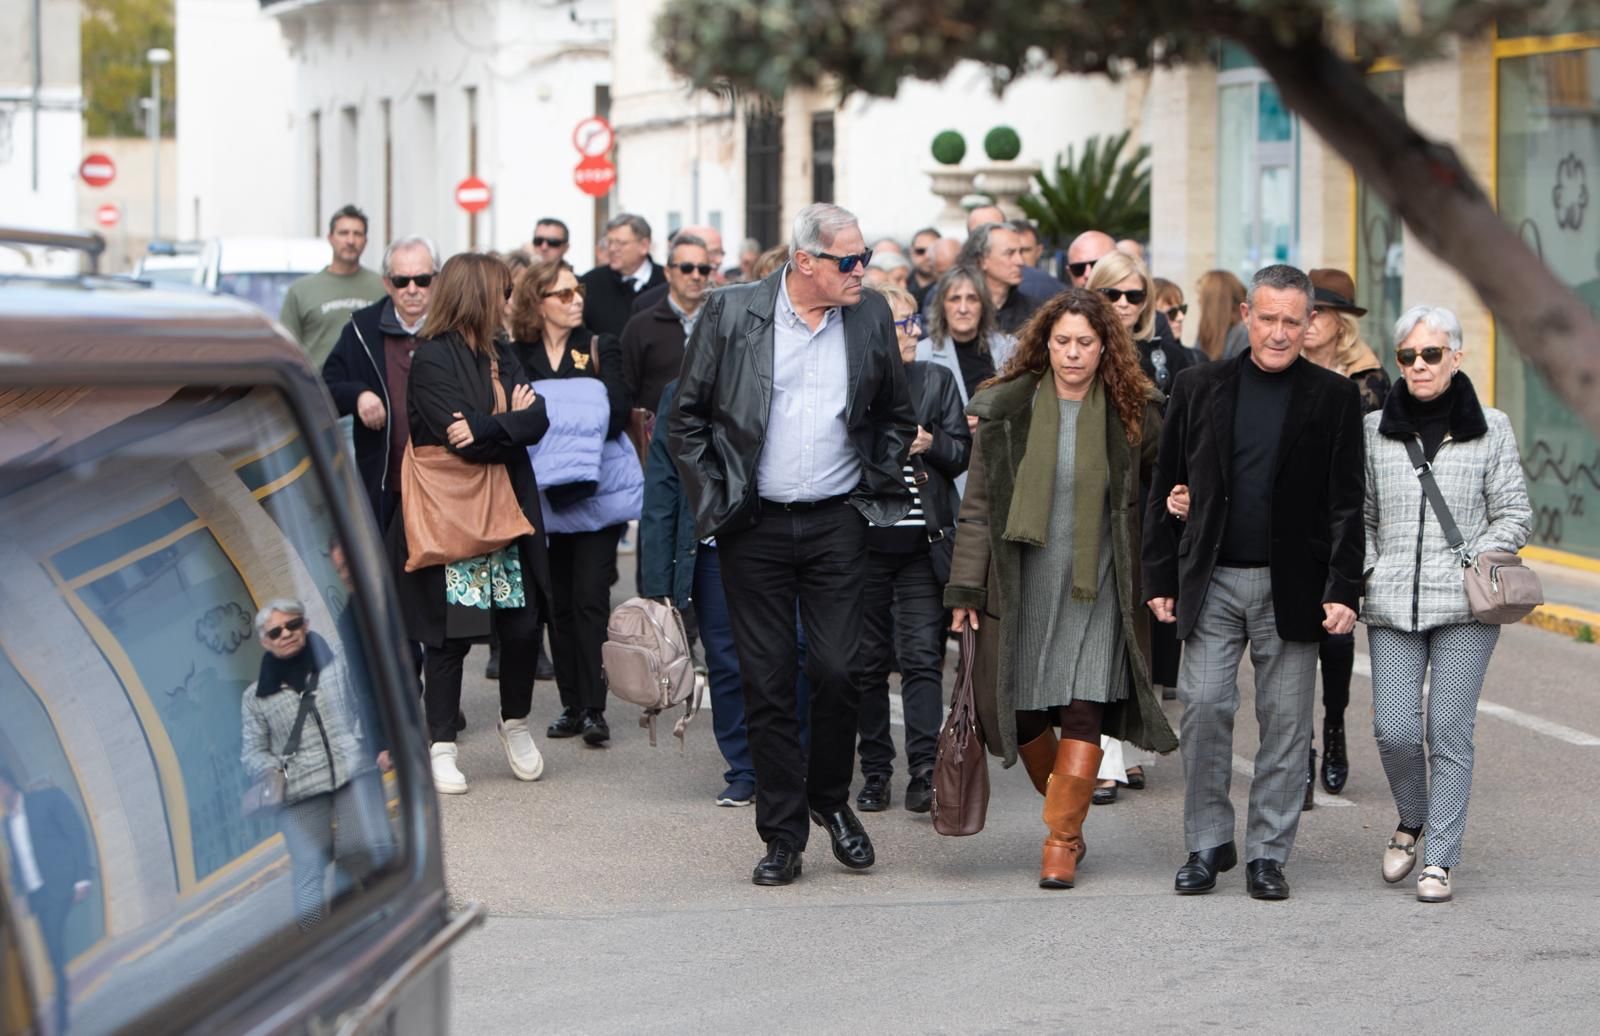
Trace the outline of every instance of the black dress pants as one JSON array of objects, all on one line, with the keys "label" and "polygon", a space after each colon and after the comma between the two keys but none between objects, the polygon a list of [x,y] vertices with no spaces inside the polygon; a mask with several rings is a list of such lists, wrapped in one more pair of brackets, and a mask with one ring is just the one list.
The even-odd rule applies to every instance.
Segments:
[{"label": "black dress pants", "polygon": [[605,641],[611,608],[611,588],[617,577],[617,549],[624,525],[615,525],[593,532],[549,534],[547,542],[552,594],[550,623],[552,658],[562,707],[603,711],[606,705],[606,688],[603,679],[601,649]]},{"label": "black dress pants", "polygon": [[[846,806],[853,772],[859,696],[857,676],[866,554],[866,519],[845,501],[834,501],[809,510],[789,510],[764,502],[757,526],[718,537],[718,548],[746,707],[746,723],[756,778],[756,826],[764,843],[780,838],[803,851],[810,831],[808,808],[830,813]],[[810,684],[810,757],[802,746],[796,701],[798,649],[795,621],[797,604],[807,643],[806,671]]]},{"label": "black dress pants", "polygon": [[892,775],[895,750],[891,735],[888,675],[898,659],[904,719],[908,774],[915,776],[931,771],[943,712],[942,677],[945,628],[942,588],[935,576],[926,540],[914,552],[869,551],[866,569],[860,652],[860,689],[859,724],[862,775]]},{"label": "black dress pants", "polygon": [[[538,607],[531,603],[522,608],[508,609],[495,608],[490,611],[491,624],[501,643],[499,687],[502,719],[525,719],[531,710],[534,676],[538,650]],[[460,708],[463,661],[477,638],[447,638],[441,648],[427,648],[423,666],[425,712],[431,742],[452,742],[456,740],[455,720]]]},{"label": "black dress pants", "polygon": [[1354,633],[1328,635],[1319,646],[1319,656],[1323,686],[1322,697],[1325,715],[1340,720],[1349,703],[1355,651]]}]

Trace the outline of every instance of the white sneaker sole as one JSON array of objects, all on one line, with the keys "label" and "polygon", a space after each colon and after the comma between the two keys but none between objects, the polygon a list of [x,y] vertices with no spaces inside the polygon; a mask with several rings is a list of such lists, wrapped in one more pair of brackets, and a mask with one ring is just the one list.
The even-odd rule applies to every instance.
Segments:
[{"label": "white sneaker sole", "polygon": [[440,794],[447,795],[457,795],[466,794],[468,790],[468,786],[465,782],[455,783],[453,782],[449,783],[441,782],[436,778],[434,782],[436,791]]},{"label": "white sneaker sole", "polygon": [[717,798],[716,805],[720,807],[729,807],[736,808],[752,806],[754,800],[737,800],[726,798]]}]

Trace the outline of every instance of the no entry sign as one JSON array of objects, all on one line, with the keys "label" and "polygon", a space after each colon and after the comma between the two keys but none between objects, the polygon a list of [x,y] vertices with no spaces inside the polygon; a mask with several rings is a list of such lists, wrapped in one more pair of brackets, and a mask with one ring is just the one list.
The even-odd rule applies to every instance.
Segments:
[{"label": "no entry sign", "polygon": [[488,185],[474,176],[470,176],[458,184],[455,190],[455,199],[457,204],[466,211],[474,214],[488,208],[492,199],[492,193]]},{"label": "no entry sign", "polygon": [[609,192],[616,182],[616,168],[607,158],[594,156],[585,156],[574,170],[574,182],[581,191],[595,197],[600,197]]},{"label": "no entry sign", "polygon": [[103,187],[112,183],[116,174],[115,164],[110,157],[102,153],[91,153],[85,157],[80,166],[80,176],[87,185],[94,187]]},{"label": "no entry sign", "polygon": [[98,207],[95,217],[98,225],[108,228],[115,227],[120,221],[121,216],[119,208],[115,205],[107,203]]}]

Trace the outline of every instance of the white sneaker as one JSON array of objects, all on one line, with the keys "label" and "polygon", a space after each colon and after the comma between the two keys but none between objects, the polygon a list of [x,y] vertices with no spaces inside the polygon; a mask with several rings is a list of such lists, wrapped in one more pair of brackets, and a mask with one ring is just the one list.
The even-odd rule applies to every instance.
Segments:
[{"label": "white sneaker", "polygon": [[1448,871],[1444,868],[1436,866],[1426,866],[1418,880],[1417,887],[1417,897],[1419,901],[1433,903],[1451,901],[1452,895]]},{"label": "white sneaker", "polygon": [[465,794],[468,790],[467,781],[457,765],[457,747],[455,743],[447,742],[432,743],[430,750],[432,775],[437,792],[441,794]]},{"label": "white sneaker", "polygon": [[499,725],[499,732],[508,761],[515,776],[522,781],[537,781],[543,773],[544,761],[534,740],[526,719],[502,720]]}]

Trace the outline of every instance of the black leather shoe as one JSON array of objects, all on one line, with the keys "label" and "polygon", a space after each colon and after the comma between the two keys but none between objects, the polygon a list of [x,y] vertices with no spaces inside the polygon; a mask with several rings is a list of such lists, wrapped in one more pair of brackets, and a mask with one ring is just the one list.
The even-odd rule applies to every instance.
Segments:
[{"label": "black leather shoe", "polygon": [[489,657],[485,669],[485,678],[489,680],[498,680],[500,673],[500,656],[498,644],[491,644]]},{"label": "black leather shoe", "polygon": [[1115,782],[1108,786],[1096,786],[1092,792],[1091,801],[1093,805],[1106,805],[1116,802],[1118,795],[1118,787]]},{"label": "black leather shoe", "polygon": [[905,809],[914,813],[928,813],[931,809],[932,797],[931,774],[922,774],[912,778],[908,783],[905,794]]},{"label": "black leather shoe", "polygon": [[1238,860],[1236,843],[1231,841],[1221,846],[1190,853],[1187,862],[1178,869],[1175,880],[1175,890],[1181,894],[1199,894],[1211,892],[1215,887],[1218,874],[1230,870],[1237,865]]},{"label": "black leather shoe", "polygon": [[553,681],[556,677],[552,662],[547,654],[541,648],[536,664],[535,679],[541,681]]},{"label": "black leather shoe", "polygon": [[458,733],[462,732],[467,727],[466,719],[462,711],[458,708],[453,724],[454,730]]},{"label": "black leather shoe", "polygon": [[776,840],[769,844],[767,852],[754,869],[752,876],[752,883],[759,886],[781,886],[791,884],[802,873],[802,853],[784,841]]},{"label": "black leather shoe", "polygon": [[1349,767],[1343,723],[1325,723],[1323,740],[1324,746],[1323,760],[1320,775],[1323,786],[1330,794],[1339,794],[1347,783],[1349,772]]},{"label": "black leather shoe", "polygon": [[873,774],[865,777],[863,786],[857,796],[857,805],[860,810],[866,812],[879,812],[887,809],[892,801],[888,775]]},{"label": "black leather shoe", "polygon": [[814,810],[810,814],[812,820],[828,832],[836,859],[849,869],[867,869],[875,864],[875,854],[872,843],[857,817],[846,805],[826,816]]},{"label": "black leather shoe", "polygon": [[563,710],[556,720],[551,723],[547,729],[547,737],[554,739],[567,738],[573,737],[580,733],[582,726],[580,709],[569,707]]},{"label": "black leather shoe", "polygon": [[1316,783],[1317,761],[1317,754],[1313,748],[1310,753],[1310,757],[1303,798],[1303,811],[1310,811],[1314,809],[1314,795]]},{"label": "black leather shoe", "polygon": [[1258,859],[1247,862],[1247,891],[1252,898],[1264,900],[1282,900],[1290,897],[1289,885],[1280,864],[1270,859]]},{"label": "black leather shoe", "polygon": [[610,739],[609,727],[601,711],[594,709],[588,709],[583,711],[580,718],[580,728],[583,740],[589,746],[601,746]]}]

